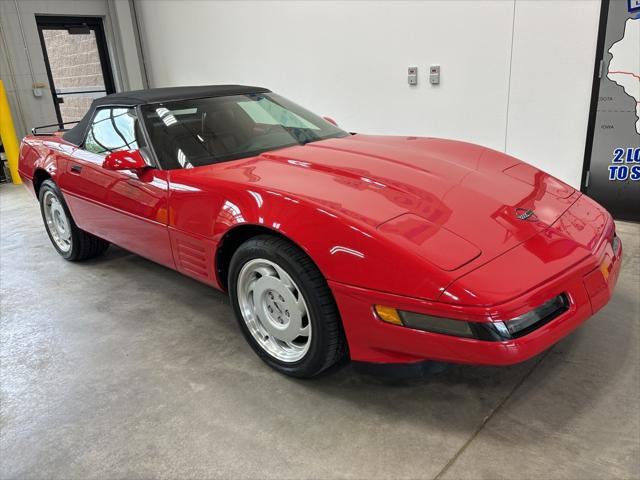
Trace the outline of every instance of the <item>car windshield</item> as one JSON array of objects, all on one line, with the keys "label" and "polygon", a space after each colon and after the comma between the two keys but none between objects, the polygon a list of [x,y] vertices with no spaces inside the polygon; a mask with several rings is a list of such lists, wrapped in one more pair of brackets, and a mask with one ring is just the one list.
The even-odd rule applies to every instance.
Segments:
[{"label": "car windshield", "polygon": [[163,169],[189,168],[253,156],[266,151],[332,138],[344,137],[349,134],[320,117],[277,95],[270,93],[207,98],[167,102],[142,106],[143,118],[153,146]]}]

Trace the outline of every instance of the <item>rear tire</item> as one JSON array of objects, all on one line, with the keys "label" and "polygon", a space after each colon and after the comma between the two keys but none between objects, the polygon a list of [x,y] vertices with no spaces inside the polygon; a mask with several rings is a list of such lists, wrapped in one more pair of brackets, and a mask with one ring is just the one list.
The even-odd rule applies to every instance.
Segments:
[{"label": "rear tire", "polygon": [[280,373],[295,377],[306,378],[316,376],[342,359],[346,354],[347,346],[337,306],[325,279],[311,259],[299,248],[285,239],[269,235],[260,235],[249,240],[238,248],[231,261],[228,283],[231,302],[239,325],[247,341],[262,360]]},{"label": "rear tire", "polygon": [[49,237],[54,247],[63,258],[70,261],[81,261],[98,256],[105,252],[109,246],[108,242],[78,228],[71,215],[62,194],[56,184],[51,180],[45,180],[42,184],[39,191],[39,199],[42,217]]}]

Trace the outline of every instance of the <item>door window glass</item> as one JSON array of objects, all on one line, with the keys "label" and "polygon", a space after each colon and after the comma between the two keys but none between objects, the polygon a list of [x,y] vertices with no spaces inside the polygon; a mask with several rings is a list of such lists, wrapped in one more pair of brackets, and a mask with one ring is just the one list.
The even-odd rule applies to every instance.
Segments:
[{"label": "door window glass", "polygon": [[137,134],[137,119],[134,109],[126,108],[104,108],[97,111],[93,119],[85,140],[84,149],[94,153],[103,155],[113,151],[139,149],[139,137]]}]

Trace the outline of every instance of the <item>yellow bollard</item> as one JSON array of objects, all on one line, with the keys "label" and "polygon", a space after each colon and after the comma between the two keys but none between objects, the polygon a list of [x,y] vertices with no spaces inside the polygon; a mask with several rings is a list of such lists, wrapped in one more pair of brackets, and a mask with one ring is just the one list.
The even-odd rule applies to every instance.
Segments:
[{"label": "yellow bollard", "polygon": [[18,165],[19,147],[4,85],[2,80],[0,80],[0,136],[7,158],[12,180],[14,184],[22,184],[18,171]]}]

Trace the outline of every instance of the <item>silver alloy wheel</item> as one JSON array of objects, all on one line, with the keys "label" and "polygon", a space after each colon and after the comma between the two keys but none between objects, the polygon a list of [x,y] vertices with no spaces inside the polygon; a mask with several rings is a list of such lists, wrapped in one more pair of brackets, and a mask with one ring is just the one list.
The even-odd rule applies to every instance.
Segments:
[{"label": "silver alloy wheel", "polygon": [[309,311],[301,291],[287,272],[275,263],[265,259],[254,259],[247,262],[240,271],[237,282],[237,296],[243,319],[251,335],[268,354],[282,362],[293,363],[303,358],[309,350],[312,334],[312,330]]},{"label": "silver alloy wheel", "polygon": [[56,245],[62,252],[67,253],[71,248],[71,224],[67,216],[63,206],[54,192],[49,190],[45,192],[43,199],[43,209],[47,228],[52,238]]}]

